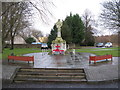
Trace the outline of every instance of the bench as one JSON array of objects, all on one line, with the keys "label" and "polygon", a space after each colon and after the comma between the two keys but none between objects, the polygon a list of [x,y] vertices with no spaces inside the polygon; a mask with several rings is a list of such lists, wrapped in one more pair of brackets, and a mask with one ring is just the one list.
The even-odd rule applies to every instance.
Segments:
[{"label": "bench", "polygon": [[34,63],[34,56],[29,57],[31,56],[8,56],[8,63],[9,61],[9,60],[13,60],[24,61],[28,61],[29,64],[29,61],[33,61],[33,65]]},{"label": "bench", "polygon": [[94,62],[95,65],[96,61],[98,61],[106,59],[107,62],[107,59],[111,59],[112,62],[112,55],[104,55],[102,56],[89,56],[89,63],[90,65],[91,61],[95,61]]}]

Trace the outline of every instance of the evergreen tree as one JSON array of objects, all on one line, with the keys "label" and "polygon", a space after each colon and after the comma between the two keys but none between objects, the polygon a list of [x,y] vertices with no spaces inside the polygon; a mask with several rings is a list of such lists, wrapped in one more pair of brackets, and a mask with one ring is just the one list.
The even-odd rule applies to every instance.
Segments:
[{"label": "evergreen tree", "polygon": [[[84,27],[85,29],[83,22],[78,14],[74,15],[73,16],[70,12],[70,16],[67,16],[65,20],[64,19],[63,24],[61,28],[61,35],[63,39],[68,43],[66,44],[74,43],[75,44],[79,44],[80,45],[84,39],[85,32],[84,29],[85,31]],[[53,40],[55,40],[55,39],[57,36],[57,29],[55,25],[54,25],[53,29],[52,29],[48,38],[48,45],[50,46]]]},{"label": "evergreen tree", "polygon": [[25,40],[27,42],[25,43],[31,44],[32,42],[36,42],[36,40],[34,38],[30,37]]},{"label": "evergreen tree", "polygon": [[51,28],[50,36],[49,34],[48,38],[48,42],[47,43],[49,47],[51,47],[52,41],[55,40],[56,36],[57,38],[57,28],[55,24],[52,30]]},{"label": "evergreen tree", "polygon": [[[66,42],[71,42],[77,44],[81,44],[84,38],[84,25],[81,19],[78,14],[74,15],[73,16],[70,12],[70,16],[67,16],[63,24],[64,29],[63,27],[62,30],[63,31],[67,33],[63,33],[62,32],[62,36],[65,38],[62,38],[66,40]],[[68,39],[66,38],[69,38],[69,41],[67,41]],[[69,34],[67,35],[65,34]],[[66,37],[64,37],[65,35]],[[68,37],[66,36],[70,36]]]},{"label": "evergreen tree", "polygon": [[72,39],[71,34],[72,36],[71,31],[71,29],[70,28],[65,21],[64,23],[63,21],[63,25],[61,31],[61,35],[62,37],[66,42],[67,43],[69,44],[72,43]]},{"label": "evergreen tree", "polygon": [[84,25],[81,19],[78,14],[77,14],[73,16],[73,18],[72,22],[73,20],[72,25],[72,35],[73,39],[72,42],[76,44],[81,44],[84,38]]}]

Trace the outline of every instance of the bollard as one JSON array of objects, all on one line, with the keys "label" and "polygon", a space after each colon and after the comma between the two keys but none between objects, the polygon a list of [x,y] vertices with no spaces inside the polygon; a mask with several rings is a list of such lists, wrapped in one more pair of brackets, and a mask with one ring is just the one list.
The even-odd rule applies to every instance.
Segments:
[{"label": "bollard", "polygon": [[73,49],[73,53],[75,56],[75,49]]}]

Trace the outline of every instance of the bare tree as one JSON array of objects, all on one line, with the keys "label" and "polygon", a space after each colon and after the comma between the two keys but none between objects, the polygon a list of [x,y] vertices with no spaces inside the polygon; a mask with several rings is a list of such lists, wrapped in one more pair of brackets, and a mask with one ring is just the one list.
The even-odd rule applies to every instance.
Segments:
[{"label": "bare tree", "polygon": [[43,37],[43,35],[42,31],[33,29],[34,30],[31,30],[32,35],[39,41],[39,37]]},{"label": "bare tree", "polygon": [[116,30],[120,30],[120,0],[109,0],[111,1],[107,1],[102,4],[103,8],[101,15],[100,16],[102,22],[103,20],[103,24],[101,25],[103,25],[107,28],[114,30],[115,29]]},{"label": "bare tree", "polygon": [[43,37],[43,35],[42,31],[34,29],[27,28],[22,30],[21,30],[16,34],[19,35],[25,40],[30,37],[33,36],[39,41],[39,37]]},{"label": "bare tree", "polygon": [[30,37],[31,33],[29,29],[30,28],[26,28],[17,32],[16,36],[19,35],[20,36],[25,40]]},{"label": "bare tree", "polygon": [[[36,1],[32,0],[21,0],[24,1],[22,2],[27,1],[26,4],[29,6],[27,7],[33,9],[31,10],[36,10],[39,14],[40,18],[44,23],[48,23],[48,21],[50,18],[49,17],[53,16],[50,10],[51,7],[54,6],[55,6],[53,2],[49,0],[34,0]],[[14,3],[10,5],[2,12],[1,16],[2,16],[8,11],[9,11],[10,8],[11,10],[12,6],[16,5]],[[17,2],[15,3],[19,3],[21,2]],[[8,2],[3,2],[6,3]],[[29,13],[31,13],[30,11]],[[33,13],[32,12],[32,14],[33,14]]]},{"label": "bare tree", "polygon": [[94,23],[95,21],[93,18],[93,17],[91,13],[88,9],[86,9],[83,15],[83,20],[85,28],[85,40],[84,41],[86,45],[93,44],[94,43],[93,30],[92,32],[93,28],[92,26],[96,24]]},{"label": "bare tree", "polygon": [[25,18],[26,16],[26,10],[27,6],[26,3],[22,2],[16,2],[18,3],[14,2],[11,2],[7,3],[2,3],[3,5],[2,4],[3,8],[2,6],[3,12],[6,11],[6,10],[10,5],[11,7],[6,13],[2,15],[2,27],[3,25],[2,29],[3,39],[2,37],[3,47],[4,47],[5,40],[6,40],[9,35],[10,37],[8,38],[11,38],[11,49],[13,49],[14,42],[14,38],[16,34],[17,31],[27,27],[28,23],[27,24],[28,20],[27,22]]},{"label": "bare tree", "polygon": [[42,21],[47,24],[48,24],[49,20],[50,22],[50,17],[54,17],[53,16],[50,9],[51,7],[55,6],[54,3],[49,0],[35,0],[37,1],[30,0],[29,3],[30,7],[31,7],[39,13],[39,16]]},{"label": "bare tree", "polygon": [[3,49],[5,45],[5,42],[9,35],[11,38],[11,45],[12,45],[11,49],[13,49],[14,40],[15,34],[16,36],[17,31],[21,30],[29,26],[28,21],[29,23],[29,19],[26,19],[26,16],[30,16],[34,13],[30,11],[34,9],[36,9],[39,13],[41,18],[40,18],[43,22],[47,22],[48,18],[48,14],[49,15],[53,16],[52,15],[49,9],[48,10],[48,5],[53,5],[53,3],[47,0],[38,0],[37,2],[30,0],[31,1],[23,2],[2,2],[2,11],[1,15],[2,21],[2,39]]}]

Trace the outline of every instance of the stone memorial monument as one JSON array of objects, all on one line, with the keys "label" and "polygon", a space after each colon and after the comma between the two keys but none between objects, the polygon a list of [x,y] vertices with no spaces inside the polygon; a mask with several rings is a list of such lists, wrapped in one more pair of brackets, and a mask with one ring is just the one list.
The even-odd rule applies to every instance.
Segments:
[{"label": "stone memorial monument", "polygon": [[[57,54],[62,54],[60,53],[64,54],[66,50],[66,41],[62,39],[61,35],[61,31],[62,23],[59,18],[57,24],[56,22],[57,32],[57,36],[55,40],[53,40],[51,45],[52,49],[52,54],[55,54],[57,51]],[[57,47],[59,46],[59,50],[58,48],[56,50],[56,46]],[[61,51],[62,51],[62,52],[61,53]]]}]

